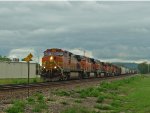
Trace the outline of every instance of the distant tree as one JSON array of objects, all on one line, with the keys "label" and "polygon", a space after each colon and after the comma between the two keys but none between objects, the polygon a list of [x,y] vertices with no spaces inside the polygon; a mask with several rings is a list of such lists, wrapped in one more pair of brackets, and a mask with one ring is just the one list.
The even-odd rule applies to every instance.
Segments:
[{"label": "distant tree", "polygon": [[6,57],[7,56],[1,56],[0,54],[0,61],[11,61],[11,59]]},{"label": "distant tree", "polygon": [[[148,71],[150,71],[150,68],[149,67],[150,67],[150,66],[148,66],[148,64],[145,62],[138,64],[138,68],[141,74],[142,73],[143,74],[149,73]],[[148,68],[149,68],[149,69]]]}]

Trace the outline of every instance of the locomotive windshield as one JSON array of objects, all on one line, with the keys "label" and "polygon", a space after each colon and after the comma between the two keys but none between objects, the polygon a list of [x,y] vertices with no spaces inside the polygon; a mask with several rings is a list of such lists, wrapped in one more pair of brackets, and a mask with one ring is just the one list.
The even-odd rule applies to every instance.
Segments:
[{"label": "locomotive windshield", "polygon": [[44,56],[52,56],[50,55],[57,56],[62,56],[63,54],[63,52],[52,52],[48,51],[50,52],[44,52]]}]

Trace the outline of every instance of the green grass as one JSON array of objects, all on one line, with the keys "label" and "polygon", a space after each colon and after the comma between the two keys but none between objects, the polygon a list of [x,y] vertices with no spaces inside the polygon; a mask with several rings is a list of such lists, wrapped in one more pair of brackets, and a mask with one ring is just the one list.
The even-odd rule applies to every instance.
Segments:
[{"label": "green grass", "polygon": [[[124,112],[125,113],[149,113],[150,111],[150,75],[149,77],[143,76],[137,76],[135,77],[126,78],[124,79],[111,82],[102,82],[101,84],[96,87],[91,87],[77,90],[76,93],[78,93],[80,98],[84,98],[85,101],[86,99],[86,97],[93,97],[97,98],[96,101],[97,104],[93,106],[99,110],[98,112],[97,110],[97,113],[102,111],[100,110],[110,111],[116,113]],[[61,113],[77,113],[73,110],[75,110],[77,109],[73,107],[71,108],[66,108],[68,109],[64,112]],[[76,101],[77,99],[74,101],[77,103],[79,103],[82,107],[82,103]],[[89,110],[87,110],[85,113],[92,112]],[[79,112],[83,113],[80,111],[76,111]]]},{"label": "green grass", "polygon": [[131,83],[124,87],[124,90],[127,90],[128,88],[128,93],[127,100],[125,100],[125,101],[120,109],[122,111],[131,111],[133,113],[149,113],[150,111],[150,76],[148,77],[143,77],[138,79],[140,80],[137,80]]},{"label": "green grass", "polygon": [[7,109],[6,108],[6,113],[20,113],[24,112],[24,110],[26,103],[23,101],[17,100],[15,101],[14,101],[12,106]]},{"label": "green grass", "polygon": [[71,94],[71,92],[62,90],[57,90],[52,93],[59,96],[70,96]]},{"label": "green grass", "polygon": [[[28,79],[26,78],[14,78],[10,79],[0,79],[0,85],[7,84],[27,84],[28,83]],[[44,81],[40,78],[30,78],[30,83],[35,83]]]},{"label": "green grass", "polygon": [[106,96],[100,95],[99,95],[97,99],[98,104],[99,103],[102,103],[104,101],[105,97]]},{"label": "green grass", "polygon": [[99,88],[93,87],[89,87],[89,88],[78,90],[77,93],[79,93],[81,98],[92,97],[98,97],[101,91],[102,90],[97,89]]},{"label": "green grass", "polygon": [[47,97],[47,101],[51,102],[49,101],[55,101],[55,99],[49,97],[48,99]]},{"label": "green grass", "polygon": [[82,103],[82,100],[81,99],[77,99],[73,102],[80,103]]},{"label": "green grass", "polygon": [[47,109],[47,107],[46,103],[42,102],[38,102],[40,103],[36,103],[33,107],[32,111],[35,112],[41,112],[43,109]]},{"label": "green grass", "polygon": [[108,96],[107,97],[111,98],[115,97],[118,92],[119,87],[123,85],[128,84],[134,80],[136,78],[132,77],[129,79],[125,79],[111,82],[107,82],[105,81],[101,83],[100,84],[99,86],[95,87],[91,87],[84,89],[77,90],[76,92],[79,93],[81,98],[92,97],[99,97],[97,96],[101,95],[102,92],[109,93],[104,97]]},{"label": "green grass", "polygon": [[35,99],[32,97],[31,97],[27,98],[27,100],[28,104],[32,104],[30,105],[35,104]]},{"label": "green grass", "polygon": [[[68,95],[69,97],[67,98],[75,97],[75,98],[72,102],[65,100],[62,101],[58,104],[60,104],[64,107],[64,111],[58,111],[61,113],[99,113],[105,111],[105,112],[118,113],[149,113],[150,111],[150,75],[149,77],[145,76],[138,76],[134,77],[126,78],[125,79],[109,82],[103,82],[96,86],[82,89],[77,89],[72,91],[62,90],[57,90],[53,92],[54,95],[61,96],[67,96],[65,97],[66,99]],[[23,104],[19,102],[14,102],[12,106],[5,111],[8,113],[20,113],[24,112],[24,109],[26,105],[30,106],[32,108],[32,112],[42,112],[48,108],[47,102],[48,100],[50,105],[51,98],[50,97],[46,99],[43,94],[39,93],[38,93],[28,98]],[[90,109],[89,107],[84,107],[87,105],[83,103],[88,101],[91,102]],[[88,98],[86,97],[92,97],[92,98]]]},{"label": "green grass", "polygon": [[96,107],[95,108],[102,110],[112,110],[113,109],[111,105],[106,105],[108,104],[104,105],[106,104],[102,105],[104,104],[98,104],[94,106]]},{"label": "green grass", "polygon": [[18,100],[13,102],[11,107],[10,107],[5,110],[6,112],[7,113],[24,113],[26,107],[27,109],[29,105],[32,109],[32,112],[42,112],[42,111],[47,109],[48,107],[48,106],[44,97],[43,94],[39,93],[36,93],[36,94],[30,97],[25,100]]},{"label": "green grass", "polygon": [[32,108],[32,112],[42,112],[42,110],[47,109],[48,105],[47,107],[46,101],[43,94],[39,93],[36,93],[36,94],[32,96],[27,99],[27,104],[29,104]]},{"label": "green grass", "polygon": [[65,110],[60,113],[97,113],[93,111],[92,111],[87,108],[78,106],[73,106],[75,107],[68,108]]},{"label": "green grass", "polygon": [[63,102],[59,102],[64,105],[69,105],[69,103],[65,101],[61,101]]}]

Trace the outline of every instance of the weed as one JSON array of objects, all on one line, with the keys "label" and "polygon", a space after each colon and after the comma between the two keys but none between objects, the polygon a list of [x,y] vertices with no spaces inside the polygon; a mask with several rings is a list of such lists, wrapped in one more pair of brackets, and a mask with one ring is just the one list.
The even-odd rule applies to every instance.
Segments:
[{"label": "weed", "polygon": [[90,92],[89,91],[89,95],[87,96],[94,97],[98,97],[98,96],[100,93],[96,88],[94,89]]},{"label": "weed", "polygon": [[55,101],[55,100],[51,98],[47,98],[47,101]]},{"label": "weed", "polygon": [[34,98],[33,97],[29,97],[27,100],[29,104],[34,104],[35,102]]},{"label": "weed", "polygon": [[105,90],[101,87],[96,87],[96,91],[97,89],[100,93],[101,92]]},{"label": "weed", "polygon": [[[0,84],[27,84],[27,78],[13,78],[11,79],[0,79]],[[42,82],[42,79],[40,78],[30,78],[30,83],[33,83]]]},{"label": "weed", "polygon": [[88,109],[83,107],[79,107],[75,106],[76,107],[68,108],[65,110],[60,113],[95,113],[88,110]]},{"label": "weed", "polygon": [[95,87],[93,88],[89,87],[91,88],[83,89],[77,92],[79,93],[81,98],[92,97],[98,97],[98,96],[100,93],[99,89]]},{"label": "weed", "polygon": [[24,101],[20,101],[18,100],[13,102],[13,106],[7,109],[6,110],[7,113],[19,113],[24,112],[25,105],[26,105]]},{"label": "weed", "polygon": [[95,108],[103,110],[111,110],[112,108],[112,106],[106,104],[102,105],[104,104],[99,104],[95,105]]},{"label": "weed", "polygon": [[38,102],[44,102],[44,96],[40,93],[36,93],[35,96]]},{"label": "weed", "polygon": [[82,101],[78,99],[73,102],[79,103],[82,103]]},{"label": "weed", "polygon": [[68,104],[66,101],[62,101],[61,104],[65,105],[69,105]]},{"label": "weed", "polygon": [[87,96],[86,92],[82,91],[81,93],[80,91],[80,97],[82,98],[86,98]]},{"label": "weed", "polygon": [[31,110],[34,112],[41,112],[41,109],[37,106],[36,106]]},{"label": "weed", "polygon": [[70,96],[70,92],[65,91],[61,90],[62,91],[57,91],[53,93],[60,96]]},{"label": "weed", "polygon": [[33,78],[33,83],[37,83],[37,79],[35,78]]},{"label": "weed", "polygon": [[32,111],[35,112],[41,112],[43,108],[44,109],[47,109],[48,105],[47,107],[46,103],[41,103],[43,102],[39,103],[36,103]]},{"label": "weed", "polygon": [[121,101],[119,100],[115,100],[110,104],[114,107],[119,107],[121,105]]},{"label": "weed", "polygon": [[[32,104],[33,109],[32,110],[33,112],[41,112],[43,109],[47,109],[48,106],[47,106],[46,102],[45,102],[44,95],[42,95],[41,93],[36,93],[33,97],[29,97],[28,100],[29,103],[31,102],[31,103],[34,103]],[[34,97],[34,98],[33,98]]]},{"label": "weed", "polygon": [[100,103],[102,103],[105,98],[103,95],[99,95],[101,96],[98,96],[97,102]]}]

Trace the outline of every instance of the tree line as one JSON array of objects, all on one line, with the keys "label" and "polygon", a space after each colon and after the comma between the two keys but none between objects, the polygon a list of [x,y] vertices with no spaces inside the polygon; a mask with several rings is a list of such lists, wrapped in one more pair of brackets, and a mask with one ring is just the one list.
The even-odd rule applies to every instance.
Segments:
[{"label": "tree line", "polygon": [[0,54],[0,61],[11,61],[11,59],[5,56],[1,56]]},{"label": "tree line", "polygon": [[150,64],[146,63],[148,62],[145,62],[138,64],[138,70],[141,72],[139,73],[145,74],[150,73]]}]

